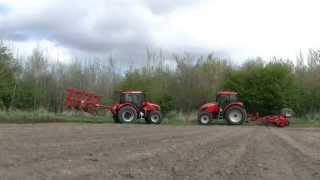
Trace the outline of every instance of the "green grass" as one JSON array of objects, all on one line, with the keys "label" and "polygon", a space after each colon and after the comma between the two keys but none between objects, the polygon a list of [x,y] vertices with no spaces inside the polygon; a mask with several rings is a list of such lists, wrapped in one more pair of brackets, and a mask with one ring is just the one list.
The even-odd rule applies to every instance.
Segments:
[{"label": "green grass", "polygon": [[318,113],[313,113],[315,114],[310,114],[305,116],[294,118],[293,117],[290,121],[290,126],[295,127],[320,127],[320,114]]},{"label": "green grass", "polygon": [[109,123],[113,122],[111,116],[112,115],[100,116],[93,116],[89,114],[80,112],[78,113],[65,112],[63,113],[54,113],[43,110],[40,110],[31,112],[27,111],[12,111],[8,112],[0,111],[0,123],[39,123],[60,122],[65,122],[86,123]]},{"label": "green grass", "polygon": [[[81,112],[72,112],[54,113],[50,112],[41,109],[36,111],[9,111],[11,112],[0,111],[0,123],[43,123],[62,122],[85,123],[113,123],[112,116],[111,118],[111,113],[108,112],[103,115],[94,116],[90,114]],[[174,111],[166,114],[163,118],[162,124],[169,125],[192,125],[197,124],[196,119],[196,112],[190,113],[179,113]],[[144,124],[145,122],[142,118],[141,120],[137,120],[136,124]]]}]

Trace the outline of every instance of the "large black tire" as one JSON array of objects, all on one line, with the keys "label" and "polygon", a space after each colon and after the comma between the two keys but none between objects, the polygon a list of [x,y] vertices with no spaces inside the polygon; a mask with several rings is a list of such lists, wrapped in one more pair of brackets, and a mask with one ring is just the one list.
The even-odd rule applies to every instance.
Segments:
[{"label": "large black tire", "polygon": [[134,122],[137,118],[137,114],[136,110],[132,107],[128,106],[124,106],[126,107],[121,108],[118,113],[118,119],[120,123],[130,123]]},{"label": "large black tire", "polygon": [[162,121],[162,117],[161,112],[157,111],[154,111],[150,112],[147,116],[146,123],[149,124],[160,124]]},{"label": "large black tire", "polygon": [[206,112],[200,112],[198,115],[198,123],[201,125],[206,125],[210,124],[210,123],[212,120],[212,115],[210,113]]},{"label": "large black tire", "polygon": [[247,114],[244,108],[243,108],[239,106],[233,106],[229,108],[228,108],[226,112],[225,113],[225,118],[228,124],[233,125],[239,125],[243,124],[243,123],[247,118]]}]

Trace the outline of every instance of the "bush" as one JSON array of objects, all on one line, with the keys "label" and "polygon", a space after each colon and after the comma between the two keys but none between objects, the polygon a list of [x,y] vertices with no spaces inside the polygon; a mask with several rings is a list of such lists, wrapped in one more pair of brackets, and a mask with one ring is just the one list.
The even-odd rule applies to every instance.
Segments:
[{"label": "bush", "polygon": [[297,85],[295,81],[295,77],[292,68],[292,64],[281,60],[275,60],[265,65],[261,60],[257,60],[249,61],[243,66],[239,69],[231,71],[227,80],[224,85],[225,89],[236,91],[240,93],[240,98],[244,101],[247,108],[249,112],[259,112],[264,115],[269,114],[275,114],[279,113],[282,108],[289,107],[294,109],[296,107],[297,89]]}]

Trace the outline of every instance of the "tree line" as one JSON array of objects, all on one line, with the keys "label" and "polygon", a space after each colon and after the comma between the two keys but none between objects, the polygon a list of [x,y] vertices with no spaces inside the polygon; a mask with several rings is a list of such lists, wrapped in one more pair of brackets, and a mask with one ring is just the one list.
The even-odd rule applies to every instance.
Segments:
[{"label": "tree line", "polygon": [[104,96],[103,104],[111,104],[118,100],[119,92],[126,90],[143,90],[146,94],[147,99],[159,103],[165,113],[172,110],[184,112],[197,110],[201,104],[210,101],[215,101],[215,94],[220,90],[230,90],[239,92],[241,100],[245,102],[246,107],[249,112],[259,112],[263,114],[278,113],[281,108],[287,107],[291,108],[299,115],[310,113],[318,113],[320,109],[320,50],[310,49],[307,56],[300,55],[294,60],[275,58],[268,62],[259,58],[249,59],[240,66],[235,65],[225,58],[212,55],[203,56],[181,55],[174,55],[170,57],[170,65],[163,55],[147,52],[147,63],[141,68],[129,68],[125,71],[119,62],[112,58],[105,59],[93,58],[75,58],[70,64],[57,61],[50,61],[39,49],[35,49],[31,55],[25,58],[15,58],[7,47],[0,45],[0,108],[7,111],[18,110],[32,111],[41,108],[54,112],[63,112],[64,90],[69,87],[73,87],[91,91]]}]

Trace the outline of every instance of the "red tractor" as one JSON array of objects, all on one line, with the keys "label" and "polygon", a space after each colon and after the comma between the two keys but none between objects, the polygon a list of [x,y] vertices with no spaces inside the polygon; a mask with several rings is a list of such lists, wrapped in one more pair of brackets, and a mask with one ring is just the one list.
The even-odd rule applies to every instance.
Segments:
[{"label": "red tractor", "polygon": [[97,114],[97,110],[100,109],[107,111],[111,111],[112,113],[114,122],[119,123],[129,123],[133,122],[137,119],[144,118],[146,123],[151,124],[160,124],[162,119],[159,105],[149,102],[145,101],[145,94],[141,91],[126,91],[121,93],[119,102],[111,106],[106,106],[101,104],[102,96],[99,96],[94,93],[88,92],[81,90],[73,88],[68,88],[70,89],[66,89],[65,107],[68,109],[83,111],[93,114]]},{"label": "red tractor", "polygon": [[141,91],[125,91],[127,92],[122,92],[120,96],[120,102],[112,106],[110,109],[113,115],[113,118],[116,123],[130,123],[134,121],[139,118],[144,118],[146,123],[151,124],[160,124],[161,122],[161,117],[160,106],[156,104],[149,102],[145,101],[145,94]]},{"label": "red tractor", "polygon": [[243,123],[247,119],[247,115],[246,111],[244,107],[244,103],[238,100],[238,94],[237,92],[225,91],[221,91],[217,93],[216,102],[213,102],[202,105],[199,110],[198,116],[198,120],[199,124],[206,125],[207,125],[214,119],[226,119],[227,123],[231,125],[239,125]]}]

